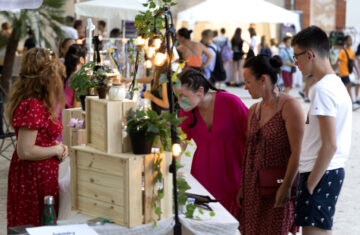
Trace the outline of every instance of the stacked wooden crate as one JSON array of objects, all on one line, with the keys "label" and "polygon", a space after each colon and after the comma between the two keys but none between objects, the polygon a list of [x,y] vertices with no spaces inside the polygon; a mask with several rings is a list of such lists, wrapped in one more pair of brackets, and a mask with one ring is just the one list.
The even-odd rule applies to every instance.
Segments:
[{"label": "stacked wooden crate", "polygon": [[[131,153],[131,146],[123,124],[127,111],[131,108],[136,108],[136,103],[130,100],[116,101],[93,99],[86,99],[86,122],[87,142],[86,146],[77,146],[72,148],[71,164],[72,208],[81,213],[96,217],[103,217],[123,226],[132,227],[151,222],[155,219],[168,218],[172,216],[172,177],[168,169],[171,162],[171,157],[169,153],[142,155],[135,155]],[[164,180],[161,186],[164,190],[164,196],[159,205],[163,212],[160,217],[155,216],[153,205],[157,198],[156,194],[158,185],[153,184],[154,175],[153,168],[153,157],[161,157],[163,160],[161,164],[161,170]]]}]

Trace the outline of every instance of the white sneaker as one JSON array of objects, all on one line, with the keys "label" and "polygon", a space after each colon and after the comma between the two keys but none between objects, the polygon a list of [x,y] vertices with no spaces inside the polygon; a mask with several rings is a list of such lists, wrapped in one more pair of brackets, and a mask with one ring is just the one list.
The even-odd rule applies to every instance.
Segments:
[{"label": "white sneaker", "polygon": [[355,102],[352,104],[352,108],[354,112],[355,111],[359,109],[360,109],[360,105]]}]

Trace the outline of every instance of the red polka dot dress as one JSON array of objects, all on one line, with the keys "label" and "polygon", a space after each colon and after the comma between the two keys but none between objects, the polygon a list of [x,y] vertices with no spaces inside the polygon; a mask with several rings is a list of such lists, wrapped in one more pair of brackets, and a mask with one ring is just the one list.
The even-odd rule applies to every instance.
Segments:
[{"label": "red polka dot dress", "polygon": [[[55,200],[55,207],[58,212],[58,198],[59,194],[58,175],[59,165],[56,157],[51,158],[39,161],[20,160],[15,149],[12,158],[9,171],[8,182],[7,209],[8,227],[31,224],[35,226],[40,225],[41,217],[44,205],[44,197],[48,195],[54,196]],[[48,147],[56,145],[56,138],[61,134],[62,126],[58,119],[54,122],[50,120],[50,114],[45,105],[41,101],[31,98],[22,101],[16,109],[13,118],[13,126],[17,137],[20,126],[36,130],[38,130],[35,145],[43,147]]]}]

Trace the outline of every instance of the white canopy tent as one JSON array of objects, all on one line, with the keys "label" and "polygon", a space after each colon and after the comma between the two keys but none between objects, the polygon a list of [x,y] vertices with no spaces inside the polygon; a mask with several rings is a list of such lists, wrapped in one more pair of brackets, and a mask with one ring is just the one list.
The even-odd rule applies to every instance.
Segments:
[{"label": "white canopy tent", "polygon": [[44,0],[0,0],[0,11],[14,10],[23,9],[36,9],[40,7],[43,1]]},{"label": "white canopy tent", "polygon": [[300,30],[300,23],[298,14],[272,4],[263,0],[212,0],[208,0],[188,9],[178,13],[177,18],[178,21],[187,21],[190,29],[193,29],[196,22],[200,21],[207,22],[216,22],[237,23],[241,22],[258,23],[289,23],[294,24],[297,31]]},{"label": "white canopy tent", "polygon": [[92,1],[88,1],[75,4],[75,13],[81,16],[93,17],[107,20],[107,28],[108,30],[114,27],[121,27],[122,20],[135,20],[135,16],[141,11],[145,11],[146,9],[142,4],[143,1],[139,0],[94,0]]}]

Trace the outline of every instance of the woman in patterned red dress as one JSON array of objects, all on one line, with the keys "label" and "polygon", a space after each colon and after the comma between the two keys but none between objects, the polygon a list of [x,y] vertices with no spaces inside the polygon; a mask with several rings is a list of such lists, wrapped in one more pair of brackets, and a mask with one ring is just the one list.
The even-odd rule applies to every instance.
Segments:
[{"label": "woman in patterned red dress", "polygon": [[48,50],[41,48],[32,48],[25,54],[23,59],[19,77],[15,82],[11,90],[8,106],[8,115],[16,134],[17,141],[17,145],[11,161],[8,180],[7,211],[8,227],[31,224],[35,226],[40,225],[41,215],[44,203],[44,197],[48,195],[54,196],[55,200],[55,207],[58,208],[58,176],[59,162],[63,161],[68,154],[67,147],[61,143],[57,143],[56,139],[61,132],[62,126],[57,117],[55,109],[63,106],[63,88],[61,76],[64,71],[64,67],[60,61],[56,59],[52,59]]},{"label": "woman in patterned red dress", "polygon": [[[276,56],[271,58],[265,55],[259,55],[247,61],[244,67],[245,87],[254,99],[262,98],[262,101],[253,105],[249,110],[248,129],[243,172],[242,185],[238,195],[241,209],[239,218],[241,235],[264,235],[269,234],[286,235],[290,232],[296,233],[297,228],[293,226],[294,214],[294,203],[291,199],[291,186],[297,174],[301,145],[304,129],[305,122],[301,106],[295,99],[286,94],[278,92],[275,88],[278,73],[282,64],[280,57]],[[258,171],[264,167],[287,168],[284,180],[273,198],[261,198]]]}]

